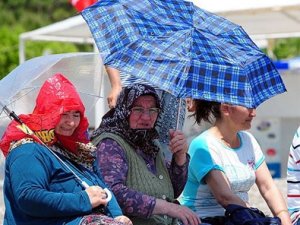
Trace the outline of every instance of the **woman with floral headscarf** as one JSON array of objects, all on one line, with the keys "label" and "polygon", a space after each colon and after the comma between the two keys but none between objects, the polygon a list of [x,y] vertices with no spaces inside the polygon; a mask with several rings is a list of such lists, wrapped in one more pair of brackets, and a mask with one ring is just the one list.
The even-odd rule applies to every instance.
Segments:
[{"label": "woman with floral headscarf", "polygon": [[192,211],[187,208],[174,203],[174,199],[178,197],[186,183],[189,158],[187,154],[187,142],[182,132],[177,130],[170,130],[170,140],[169,147],[173,155],[171,163],[165,163],[158,141],[158,134],[154,127],[161,108],[159,99],[154,89],[148,85],[136,84],[124,88],[121,92],[115,108],[111,109],[102,119],[101,125],[93,134],[93,143],[98,144],[97,155],[98,165],[105,180],[111,187],[125,215],[131,218],[133,224],[140,225],[167,225],[174,224],[177,218],[182,221],[184,225],[198,225],[201,221]]},{"label": "woman with floral headscarf", "polygon": [[84,225],[91,224],[96,225],[113,224],[111,225],[132,224],[128,218],[123,215],[114,195],[111,201],[107,202],[105,190],[105,186],[95,165],[95,147],[89,142],[87,135],[88,121],[84,114],[85,109],[80,98],[73,85],[62,74],[57,74],[47,80],[42,87],[36,100],[36,106],[32,114],[26,115],[20,115],[20,119],[36,134],[31,136],[24,127],[14,121],[9,125],[0,143],[0,147],[6,157],[6,162],[4,188],[4,198],[6,210],[4,220],[5,225],[29,225],[52,224]]}]

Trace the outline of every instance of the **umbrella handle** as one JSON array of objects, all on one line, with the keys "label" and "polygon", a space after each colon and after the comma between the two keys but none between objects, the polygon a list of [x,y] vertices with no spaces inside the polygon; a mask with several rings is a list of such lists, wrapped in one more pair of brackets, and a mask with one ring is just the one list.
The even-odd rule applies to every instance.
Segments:
[{"label": "umbrella handle", "polygon": [[[112,195],[111,191],[107,188],[104,188],[104,190],[106,194],[106,200],[105,198],[106,202],[108,202],[112,199]],[[84,189],[88,189],[86,188],[91,187],[84,181],[82,181],[81,184]]]},{"label": "umbrella handle", "polygon": [[2,107],[5,113],[10,117],[17,121],[18,123],[23,124],[22,120],[17,116],[15,112],[8,109],[6,105],[2,105],[4,104],[0,102],[0,104]]}]

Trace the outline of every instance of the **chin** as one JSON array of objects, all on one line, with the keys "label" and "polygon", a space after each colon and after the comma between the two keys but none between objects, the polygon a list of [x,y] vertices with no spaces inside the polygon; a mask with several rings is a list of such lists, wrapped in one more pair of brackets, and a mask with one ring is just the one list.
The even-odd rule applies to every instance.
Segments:
[{"label": "chin", "polygon": [[56,132],[60,135],[65,136],[70,136],[74,133],[72,132],[67,132],[61,131],[63,132]]},{"label": "chin", "polygon": [[246,125],[246,127],[245,125],[243,130],[247,130],[251,129],[251,125]]},{"label": "chin", "polygon": [[150,125],[137,125],[136,127],[132,127],[132,129],[150,129],[154,127]]},{"label": "chin", "polygon": [[145,129],[143,130],[147,129],[151,129],[151,127],[137,127],[133,129]]}]

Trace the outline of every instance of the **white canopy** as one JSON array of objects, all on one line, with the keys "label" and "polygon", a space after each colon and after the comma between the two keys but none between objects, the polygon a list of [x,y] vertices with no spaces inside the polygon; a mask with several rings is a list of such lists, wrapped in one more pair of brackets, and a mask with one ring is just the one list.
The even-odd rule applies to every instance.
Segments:
[{"label": "white canopy", "polygon": [[[192,0],[195,5],[224,17],[237,24],[241,25],[256,43],[260,46],[267,46],[267,40],[277,38],[296,37],[300,37],[300,0],[228,0],[224,1],[216,0]],[[28,40],[51,41],[57,41],[79,43],[85,43],[94,44],[92,36],[87,25],[81,15],[79,15],[74,17],[40,28],[36,30],[20,34],[19,51],[20,64],[25,61],[25,42]]]},{"label": "white canopy", "polygon": [[221,5],[219,0],[193,0],[194,4],[202,8],[215,13],[226,18],[235,23],[241,25],[254,40],[258,40],[276,38],[296,37],[300,37],[300,0],[228,0],[224,1]]}]

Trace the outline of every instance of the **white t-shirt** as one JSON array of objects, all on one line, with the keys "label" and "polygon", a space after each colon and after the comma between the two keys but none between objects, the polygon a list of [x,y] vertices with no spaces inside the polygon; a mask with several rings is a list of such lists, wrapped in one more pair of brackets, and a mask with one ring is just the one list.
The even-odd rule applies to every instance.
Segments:
[{"label": "white t-shirt", "polygon": [[255,182],[255,170],[261,165],[265,158],[258,143],[252,135],[248,132],[243,131],[238,133],[241,145],[237,148],[233,149],[226,146],[219,140],[214,137],[209,130],[202,133],[191,142],[189,149],[189,153],[191,157],[189,168],[188,180],[183,192],[179,199],[181,204],[190,208],[203,218],[205,217],[224,216],[224,208],[217,202],[203,178],[212,170],[220,170],[226,175],[229,181],[232,191],[244,201],[248,203],[248,192]]}]

